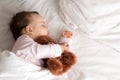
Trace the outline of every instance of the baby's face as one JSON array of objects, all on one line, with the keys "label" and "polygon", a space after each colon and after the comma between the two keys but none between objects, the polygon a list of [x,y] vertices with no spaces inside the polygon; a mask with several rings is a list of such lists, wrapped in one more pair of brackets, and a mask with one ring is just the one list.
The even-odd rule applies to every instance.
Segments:
[{"label": "baby's face", "polygon": [[32,20],[30,24],[32,28],[32,30],[34,34],[33,33],[34,38],[39,37],[37,36],[47,35],[48,34],[48,30],[45,24],[45,21],[44,20],[40,15],[36,14],[32,14]]}]

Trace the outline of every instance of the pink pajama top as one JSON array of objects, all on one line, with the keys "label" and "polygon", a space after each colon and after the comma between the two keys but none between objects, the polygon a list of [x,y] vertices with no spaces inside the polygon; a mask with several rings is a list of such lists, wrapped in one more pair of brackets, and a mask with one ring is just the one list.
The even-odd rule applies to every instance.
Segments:
[{"label": "pink pajama top", "polygon": [[[17,56],[22,58],[34,64],[39,66],[43,66],[44,63],[43,63],[42,59],[45,58],[57,57],[61,55],[62,51],[62,50],[59,44],[55,44],[41,45],[36,42],[31,38],[27,35],[21,35],[16,41],[13,47],[12,52],[14,52]],[[63,40],[60,40],[60,42],[64,42],[64,38]],[[67,43],[67,38],[66,41]]]}]

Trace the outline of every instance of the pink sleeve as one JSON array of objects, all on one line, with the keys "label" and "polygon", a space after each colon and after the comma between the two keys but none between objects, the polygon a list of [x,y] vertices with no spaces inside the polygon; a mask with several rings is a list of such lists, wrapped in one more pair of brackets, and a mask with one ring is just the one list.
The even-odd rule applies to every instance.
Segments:
[{"label": "pink sleeve", "polygon": [[59,41],[59,43],[68,43],[69,46],[71,46],[71,38],[61,37]]},{"label": "pink sleeve", "polygon": [[34,46],[32,48],[34,51],[33,52],[36,56],[37,59],[44,58],[57,57],[61,55],[62,51],[60,45],[56,44],[42,45],[36,43],[36,44],[31,45]]},{"label": "pink sleeve", "polygon": [[24,35],[19,38],[18,39],[15,44],[12,50],[14,52],[18,55],[25,55],[31,58],[39,59],[44,58],[57,57],[61,55],[62,51],[61,47],[59,46],[61,45],[56,44],[42,45],[39,44],[32,40],[29,36],[25,35]]}]

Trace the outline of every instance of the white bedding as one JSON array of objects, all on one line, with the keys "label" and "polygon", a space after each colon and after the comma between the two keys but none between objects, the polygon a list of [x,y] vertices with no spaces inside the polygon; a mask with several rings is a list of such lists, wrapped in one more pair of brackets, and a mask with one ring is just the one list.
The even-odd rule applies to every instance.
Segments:
[{"label": "white bedding", "polygon": [[6,50],[2,51],[1,49],[0,54],[0,66],[1,64],[0,69],[0,80],[34,80],[32,79],[39,80],[52,80],[52,79],[56,77],[54,76],[47,70],[40,67],[34,65],[20,58],[16,57],[17,56],[13,53],[9,51]]},{"label": "white bedding", "polygon": [[[5,50],[0,50],[0,80],[54,80],[120,80],[120,48],[119,46],[120,42],[119,37],[120,37],[119,33],[120,29],[120,0],[66,0],[15,0],[0,0],[0,48],[3,49],[7,49]],[[39,12],[45,19],[50,33],[50,36],[54,38],[57,41],[59,38],[62,31],[67,29],[73,32],[74,36],[72,42],[72,51],[76,54],[78,59],[76,65],[72,67],[72,69],[68,72],[62,76],[57,77],[52,75],[49,71],[40,67],[38,67],[21,59],[17,57],[10,51],[14,43],[14,40],[9,29],[9,28],[8,24],[12,16],[17,12],[22,11],[22,10],[26,10],[30,11],[34,10]]]},{"label": "white bedding", "polygon": [[[78,0],[60,0],[60,15],[63,21],[69,26],[74,29],[82,35],[83,35],[88,38],[82,39],[86,41],[80,42],[83,44],[79,44],[79,51],[80,55],[79,64],[78,62],[81,72],[83,73],[84,77],[85,80],[120,80],[120,0]],[[81,40],[81,39],[82,38],[78,39]]]}]

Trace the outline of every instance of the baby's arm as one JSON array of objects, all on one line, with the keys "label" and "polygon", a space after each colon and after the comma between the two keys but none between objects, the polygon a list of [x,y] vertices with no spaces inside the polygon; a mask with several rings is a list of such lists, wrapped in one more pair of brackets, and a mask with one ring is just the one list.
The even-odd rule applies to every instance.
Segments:
[{"label": "baby's arm", "polygon": [[[61,36],[59,43],[61,44],[54,44],[44,45],[40,45],[42,46],[38,49],[42,52],[40,53],[45,53],[43,54],[38,54],[39,58],[41,55],[43,58],[56,57],[61,56],[61,53],[64,51],[69,50],[70,45],[71,43],[71,39],[73,35],[73,33],[69,31],[66,31],[62,32],[62,36],[61,34],[62,38]],[[44,57],[44,55],[45,55],[45,56]]]},{"label": "baby's arm", "polygon": [[[73,33],[69,31],[64,31],[64,33],[63,31],[61,35],[62,37],[60,39],[59,43],[61,44],[54,44],[44,45],[40,45],[39,47],[39,51],[40,49],[41,53],[45,53],[43,54],[38,54],[39,58],[40,56],[44,58],[55,57],[61,56],[61,53],[64,51],[69,50],[69,48],[71,44],[71,39],[73,35]],[[40,48],[40,46],[41,46],[41,47]]]},{"label": "baby's arm", "polygon": [[37,49],[36,54],[37,52],[36,56],[38,59],[45,58],[57,57],[61,55],[62,51],[62,49],[60,45],[58,44],[53,44],[43,45],[37,44],[39,45],[35,44],[37,45]]}]

